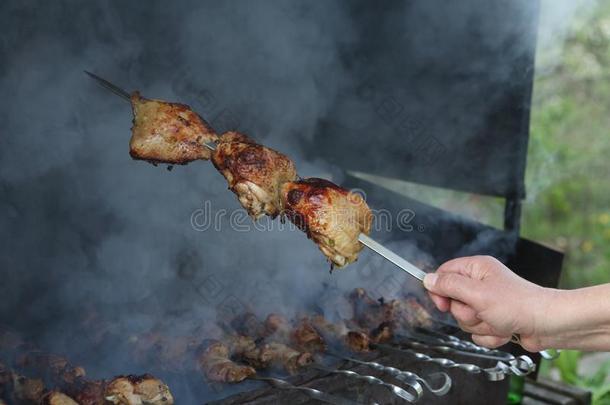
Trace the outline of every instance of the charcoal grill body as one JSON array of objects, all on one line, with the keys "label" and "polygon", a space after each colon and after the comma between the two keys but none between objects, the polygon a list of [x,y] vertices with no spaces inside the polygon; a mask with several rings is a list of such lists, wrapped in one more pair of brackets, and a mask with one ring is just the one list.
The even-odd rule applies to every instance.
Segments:
[{"label": "charcoal grill body", "polygon": [[[364,190],[370,207],[388,210],[394,219],[406,208],[415,214],[409,231],[393,226],[391,230],[372,235],[385,243],[407,240],[439,262],[458,256],[484,254],[495,256],[524,278],[547,287],[557,286],[563,259],[562,253],[520,236],[521,203],[525,196],[524,176],[529,134],[529,121],[539,4],[536,0],[511,2],[472,0],[455,4],[434,0],[427,2],[349,2],[357,39],[345,44],[342,59],[356,85],[342,90],[328,113],[318,124],[312,143],[303,143],[310,157],[322,157],[340,168],[344,186]],[[398,194],[349,174],[353,170],[449,189],[503,198],[505,202],[504,229],[497,229]],[[447,397],[424,396],[423,403],[488,404],[505,404],[508,381],[493,382],[455,370],[450,370],[454,385]],[[303,383],[326,391],[370,401],[374,398],[381,403],[398,403],[386,391],[367,388],[341,377],[317,375],[297,378],[294,383]],[[265,388],[230,397],[218,403],[235,404],[308,403],[307,396]],[[380,361],[398,365],[408,370],[425,372],[436,368],[413,361],[381,356]],[[519,347],[511,343],[502,349],[518,354],[526,353]],[[354,368],[359,371],[375,375],[365,368]],[[538,364],[540,356],[528,353]]]}]

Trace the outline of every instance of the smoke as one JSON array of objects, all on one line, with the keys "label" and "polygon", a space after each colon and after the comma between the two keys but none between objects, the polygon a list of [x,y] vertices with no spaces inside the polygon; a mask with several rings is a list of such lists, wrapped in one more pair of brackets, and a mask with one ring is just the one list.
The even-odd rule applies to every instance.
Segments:
[{"label": "smoke", "polygon": [[[95,354],[70,332],[83,308],[92,308],[113,322],[117,334],[127,336],[163,322],[173,330],[190,330],[215,316],[218,311],[263,313],[280,310],[290,315],[316,300],[330,284],[342,291],[361,285],[363,278],[384,280],[394,274],[390,264],[371,264],[369,252],[346,272],[330,276],[322,254],[300,231],[239,231],[229,216],[220,218],[220,231],[197,232],[191,225],[192,214],[210,201],[212,214],[240,207],[223,179],[208,162],[196,162],[170,171],[130,159],[127,151],[132,116],[128,104],[96,86],[82,72],[88,69],[130,90],[139,89],[144,96],[188,103],[219,131],[237,128],[258,140],[291,156],[304,177],[331,174],[340,182],[337,165],[391,167],[392,151],[382,154],[348,154],[351,142],[333,143],[334,136],[320,137],[320,124],[336,114],[351,118],[358,128],[347,134],[371,143],[379,133],[359,131],[380,122],[378,106],[352,99],[363,78],[374,77],[383,94],[417,94],[412,116],[438,95],[414,84],[407,89],[373,74],[375,66],[387,66],[377,72],[390,78],[402,72],[415,84],[421,66],[440,67],[445,57],[432,41],[419,48],[417,69],[393,59],[396,53],[384,60],[383,44],[367,41],[368,27],[384,27],[384,21],[368,21],[358,10],[362,3],[260,1],[106,2],[86,3],[67,0],[54,2],[10,1],[0,4],[0,86],[2,90],[0,168],[0,269],[0,321],[14,326],[45,347],[72,354],[91,365],[94,376],[107,377],[109,369],[124,373],[140,371],[112,347],[103,347]],[[477,26],[480,20],[463,22],[460,5],[436,7],[421,6],[427,19],[437,12],[454,13],[453,31]],[[398,28],[415,5],[390,4],[398,12],[386,29]],[[356,63],[351,56],[362,42],[371,50],[370,65]],[[337,156],[337,161],[313,157],[315,150]],[[476,129],[485,125],[474,116],[465,125]],[[451,55],[459,58],[462,44],[456,43]],[[492,49],[502,46],[491,38],[485,47]],[[408,253],[413,249],[402,243],[395,248]],[[464,89],[454,88],[453,99]],[[452,140],[449,149],[464,141]],[[510,68],[494,73],[506,76]],[[96,365],[91,359],[106,359]],[[435,118],[425,116],[427,125]],[[477,65],[465,64],[477,72]]]}]

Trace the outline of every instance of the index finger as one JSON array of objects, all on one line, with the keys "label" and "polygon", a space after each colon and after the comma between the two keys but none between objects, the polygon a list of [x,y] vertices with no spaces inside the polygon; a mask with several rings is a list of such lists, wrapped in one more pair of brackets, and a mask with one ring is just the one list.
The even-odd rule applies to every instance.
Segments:
[{"label": "index finger", "polygon": [[468,256],[466,257],[454,258],[442,264],[437,270],[438,273],[454,273],[462,275],[470,278],[481,279],[480,275],[478,270],[479,270],[481,260],[485,260],[483,256]]}]

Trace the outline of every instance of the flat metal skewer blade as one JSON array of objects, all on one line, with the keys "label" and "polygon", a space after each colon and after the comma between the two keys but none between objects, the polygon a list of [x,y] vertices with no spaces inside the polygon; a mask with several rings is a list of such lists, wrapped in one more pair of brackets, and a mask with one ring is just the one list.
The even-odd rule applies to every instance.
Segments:
[{"label": "flat metal skewer blade", "polygon": [[84,72],[96,81],[100,85],[105,88],[109,90],[120,97],[124,98],[128,101],[131,101],[131,95],[126,91],[104,79],[90,72],[85,70]]},{"label": "flat metal skewer blade", "polygon": [[411,263],[399,256],[365,234],[361,233],[359,236],[358,240],[366,246],[380,255],[404,271],[421,281],[423,280],[426,273]]}]

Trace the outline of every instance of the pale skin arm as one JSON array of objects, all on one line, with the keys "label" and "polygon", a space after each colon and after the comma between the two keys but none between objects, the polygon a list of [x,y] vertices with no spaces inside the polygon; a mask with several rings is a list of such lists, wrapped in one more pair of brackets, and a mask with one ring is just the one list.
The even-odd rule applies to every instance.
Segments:
[{"label": "pale skin arm", "polygon": [[590,351],[610,351],[610,284],[573,290],[560,290],[541,287],[518,276],[494,258],[487,256],[474,256],[451,260],[442,265],[436,272],[426,276],[424,283],[439,310],[451,312],[463,330],[472,333],[474,342],[487,347],[496,347],[507,343],[513,334],[519,334],[523,348],[532,352],[550,348],[561,349],[576,349]]}]

